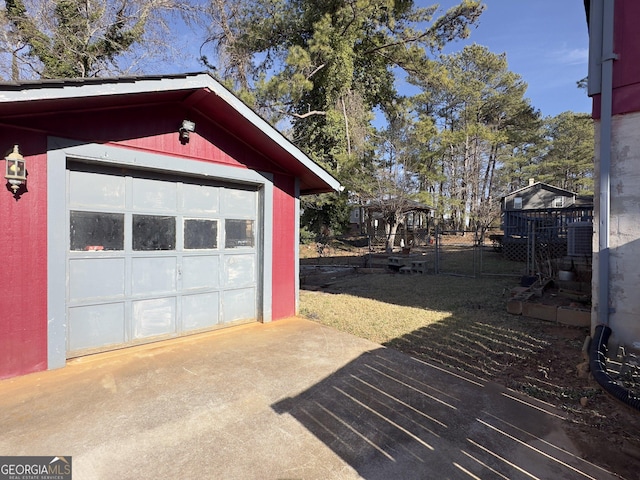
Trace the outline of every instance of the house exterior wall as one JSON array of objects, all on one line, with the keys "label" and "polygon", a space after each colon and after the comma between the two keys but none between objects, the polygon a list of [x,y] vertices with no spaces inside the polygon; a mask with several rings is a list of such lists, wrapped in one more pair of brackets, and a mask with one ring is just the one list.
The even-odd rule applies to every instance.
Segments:
[{"label": "house exterior wall", "polygon": [[295,196],[295,178],[288,176],[280,175],[275,177],[275,181],[273,197],[273,270],[273,297],[279,301],[274,301],[272,314],[275,319],[290,317],[297,314],[297,301],[298,243],[297,222],[291,222],[290,218],[297,218]]},{"label": "house exterior wall", "polygon": [[[28,128],[0,128],[0,145],[3,156],[10,152],[14,144],[18,145],[27,162],[27,191],[17,201],[5,188],[0,193],[1,222],[0,239],[5,247],[3,262],[4,272],[0,285],[5,293],[0,299],[0,379],[57,367],[64,352],[51,352],[49,324],[64,325],[64,319],[48,318],[50,299],[48,295],[48,203],[48,141],[51,137],[76,138],[79,144],[89,143],[144,153],[179,157],[246,171],[257,171],[259,176],[269,175],[268,197],[262,200],[268,206],[268,218],[263,218],[264,244],[268,251],[262,258],[261,270],[268,273],[263,295],[271,295],[270,311],[262,311],[264,320],[275,320],[293,315],[297,312],[297,255],[297,209],[298,195],[295,178],[280,171],[274,162],[235,139],[214,123],[202,118],[195,118],[197,131],[185,146],[178,141],[177,126],[186,115],[182,108],[157,110],[152,109],[79,114],[66,118],[62,114],[55,118],[31,116]],[[64,291],[64,284],[51,291]],[[52,367],[51,357],[57,359]],[[58,187],[64,190],[64,183]]]},{"label": "house exterior wall", "polygon": [[[610,216],[609,280],[610,324],[612,335],[608,345],[616,352],[615,346],[620,345],[640,350],[640,296],[638,290],[640,282],[640,174],[640,111],[631,114],[614,116],[612,123],[612,149],[610,181],[611,185]],[[594,303],[592,318],[592,328],[598,324],[597,307],[596,303],[600,292],[599,278],[598,243],[600,225],[597,220],[594,224],[593,252],[594,250],[592,296]],[[596,173],[598,174],[600,161],[599,148],[600,142],[599,123],[596,123]],[[599,195],[595,195],[595,211],[597,217],[599,210]],[[595,178],[598,186],[599,178]]]},{"label": "house exterior wall", "polygon": [[[616,0],[614,4],[614,51],[618,58],[613,63],[613,76],[610,173],[609,262],[609,323],[612,333],[609,343],[610,351],[615,353],[617,344],[640,351],[640,297],[637,292],[640,279],[640,137],[640,64],[637,60],[640,55],[640,31],[637,27],[637,20],[640,16],[640,3],[635,0]],[[600,132],[600,94],[593,98],[593,116],[596,120],[595,171],[595,212],[593,249],[594,253],[592,295],[594,302],[592,314],[592,331],[600,321],[597,304],[600,292],[599,273],[600,197],[600,147],[601,143]]]},{"label": "house exterior wall", "polygon": [[[613,65],[613,82],[614,92],[612,110],[614,115],[640,111],[640,62],[636,61],[640,53],[640,30],[637,25],[640,14],[640,3],[635,0],[616,0],[614,18],[614,51],[618,58]],[[600,118],[600,95],[595,95],[593,101],[593,118]]]},{"label": "house exterior wall", "polygon": [[505,197],[505,201],[504,210],[514,210],[514,200],[517,196],[522,198],[522,209],[531,209],[556,208],[554,201],[556,197],[564,197],[562,208],[570,206],[574,204],[574,196],[567,196],[541,188],[531,188]]},{"label": "house exterior wall", "polygon": [[[2,128],[0,132],[0,142],[3,159],[15,143],[21,146],[21,152],[27,160],[28,190],[18,201],[3,186],[0,190],[0,206],[1,216],[0,241],[3,246],[2,264],[3,272],[0,282],[3,293],[0,298],[0,378],[4,378],[47,369],[47,228],[46,224],[47,190],[46,154],[42,153],[42,138],[19,130]],[[3,177],[5,165],[2,161]]]},{"label": "house exterior wall", "polygon": [[[272,163],[259,152],[239,142],[228,132],[209,120],[192,113],[180,106],[162,106],[132,108],[94,112],[80,112],[58,118],[47,116],[31,118],[28,123],[28,127],[61,138],[68,138],[80,140],[90,143],[110,143],[143,151],[179,156],[243,168],[259,169]],[[189,142],[183,145],[178,138],[178,128],[185,117],[196,123],[196,132],[192,134]]]}]

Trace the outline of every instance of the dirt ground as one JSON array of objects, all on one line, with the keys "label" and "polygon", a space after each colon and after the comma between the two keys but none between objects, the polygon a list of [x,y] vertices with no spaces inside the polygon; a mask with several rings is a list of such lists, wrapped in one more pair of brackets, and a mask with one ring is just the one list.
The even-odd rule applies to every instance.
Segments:
[{"label": "dirt ground", "polygon": [[[536,348],[530,349],[525,357],[517,358],[505,347],[496,349],[486,341],[484,345],[458,344],[455,349],[448,342],[439,344],[432,328],[390,341],[386,345],[412,355],[443,364],[450,368],[477,369],[479,376],[489,371],[491,380],[551,404],[565,412],[567,420],[567,432],[584,453],[585,459],[597,458],[600,465],[628,480],[640,480],[640,412],[622,403],[603,390],[591,376],[583,351],[585,340],[589,334],[589,328],[569,327],[556,323],[508,315],[495,315],[495,324],[486,326],[484,321],[477,324],[485,328],[494,328],[500,336],[504,327],[517,330],[516,344],[524,345],[528,342],[535,343]],[[356,289],[348,279],[320,287],[324,291],[335,293],[347,293]],[[462,322],[451,321],[445,328],[450,332],[470,327]],[[465,362],[459,362],[455,355],[464,350]],[[483,308],[475,305],[470,301],[469,308]],[[422,342],[416,339],[421,335],[425,338]],[[506,298],[504,298],[504,309],[506,313]],[[492,317],[491,312],[487,310],[488,318]]]},{"label": "dirt ground", "polygon": [[[504,370],[497,369],[492,375],[493,381],[551,404],[564,411],[567,417],[567,432],[583,453],[586,460],[597,458],[600,465],[628,480],[640,480],[640,412],[619,401],[602,389],[589,373],[582,354],[582,350],[588,330],[563,326],[540,320],[529,322],[520,322],[520,333],[545,340],[546,346],[531,355],[524,361],[510,363]],[[413,348],[404,349],[398,341],[389,346],[456,368],[455,361],[447,362],[437,351],[432,355],[425,352],[418,352]],[[606,459],[603,465],[603,451]]]},{"label": "dirt ground", "polygon": [[[567,430],[574,441],[584,453],[586,459],[593,457],[602,458],[602,452],[607,452],[607,467],[627,480],[640,479],[640,412],[619,401],[602,389],[586,369],[581,353],[586,334],[583,329],[559,326],[541,321],[540,330],[550,342],[549,346],[536,354],[535,361],[513,366],[500,375],[500,383],[526,393],[555,405],[567,413]],[[578,398],[579,407],[575,404]]]}]

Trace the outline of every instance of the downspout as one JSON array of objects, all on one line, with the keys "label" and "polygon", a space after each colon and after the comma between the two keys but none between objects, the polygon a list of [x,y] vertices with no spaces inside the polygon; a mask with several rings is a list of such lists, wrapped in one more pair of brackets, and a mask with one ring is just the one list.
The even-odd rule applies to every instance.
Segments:
[{"label": "downspout", "polygon": [[602,8],[602,13],[600,17],[594,17],[592,12],[591,18],[602,18],[601,75],[601,94],[600,139],[599,223],[598,248],[599,253],[598,264],[599,273],[598,278],[599,285],[597,318],[600,325],[609,325],[609,284],[610,262],[609,256],[610,244],[610,181],[611,159],[613,74],[613,62],[617,57],[613,51],[614,27],[614,0],[597,0],[592,2],[592,8]]}]

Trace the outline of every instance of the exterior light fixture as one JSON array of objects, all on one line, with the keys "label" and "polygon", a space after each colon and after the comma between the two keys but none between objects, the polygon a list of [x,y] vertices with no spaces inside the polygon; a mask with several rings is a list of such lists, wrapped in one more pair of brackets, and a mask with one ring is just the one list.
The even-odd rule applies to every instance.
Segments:
[{"label": "exterior light fixture", "polygon": [[14,196],[16,196],[21,186],[26,184],[26,162],[23,156],[19,152],[18,145],[14,145],[12,153],[11,153],[5,157],[6,163],[6,171],[5,178],[7,179],[9,186],[13,192]]},{"label": "exterior light fixture", "polygon": [[180,138],[181,143],[185,144],[189,142],[190,133],[195,131],[195,122],[187,120],[183,120],[181,126],[179,130]]}]

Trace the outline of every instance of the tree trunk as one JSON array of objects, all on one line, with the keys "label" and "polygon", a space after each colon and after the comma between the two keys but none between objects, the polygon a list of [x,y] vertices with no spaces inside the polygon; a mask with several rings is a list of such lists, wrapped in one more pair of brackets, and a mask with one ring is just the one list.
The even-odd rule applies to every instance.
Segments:
[{"label": "tree trunk", "polygon": [[397,221],[392,223],[387,223],[387,237],[385,247],[385,252],[389,254],[393,252],[393,247],[395,242],[395,238],[397,230]]},{"label": "tree trunk", "polygon": [[345,124],[345,131],[347,147],[347,155],[351,156],[351,147],[350,134],[348,118],[345,105],[344,96],[341,96],[341,100],[342,110],[343,115]]},{"label": "tree trunk", "polygon": [[392,253],[399,224],[402,217],[402,214],[400,210],[397,210],[391,218],[387,220],[386,228],[387,230],[387,238],[385,248],[386,253]]}]

